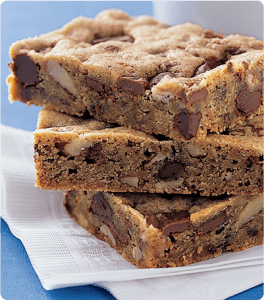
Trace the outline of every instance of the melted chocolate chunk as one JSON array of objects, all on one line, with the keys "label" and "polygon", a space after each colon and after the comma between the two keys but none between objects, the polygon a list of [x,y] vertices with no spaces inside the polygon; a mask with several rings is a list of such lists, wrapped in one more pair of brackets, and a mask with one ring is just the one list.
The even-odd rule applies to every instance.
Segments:
[{"label": "melted chocolate chunk", "polygon": [[182,133],[186,139],[190,139],[196,135],[202,114],[199,112],[195,114],[196,113],[190,113],[185,109],[179,114],[174,116],[174,119],[175,125]]},{"label": "melted chocolate chunk", "polygon": [[190,213],[187,211],[175,211],[173,212],[159,213],[152,215],[151,214],[146,217],[147,218],[147,222],[149,225],[151,224],[155,227],[163,230],[164,235],[169,235],[175,233],[179,233],[189,229],[193,227],[193,226],[190,220]]},{"label": "melted chocolate chunk", "polygon": [[180,221],[173,222],[164,227],[163,232],[166,235],[168,235],[176,233],[180,233],[187,230],[192,228],[193,226],[190,220],[186,219],[182,219],[184,220],[178,220]]},{"label": "melted chocolate chunk", "polygon": [[198,67],[194,75],[195,76],[197,76],[201,74],[207,72],[205,71],[210,71],[211,69],[208,63],[209,62],[205,62],[204,64]]},{"label": "melted chocolate chunk", "polygon": [[85,76],[85,80],[88,87],[88,89],[89,91],[102,92],[104,91],[103,84],[100,82],[88,76]]},{"label": "melted chocolate chunk", "polygon": [[243,112],[248,116],[257,110],[261,102],[261,100],[262,92],[259,90],[252,92],[248,91],[245,87],[239,94],[236,100],[236,105],[237,109]]},{"label": "melted chocolate chunk", "polygon": [[183,170],[184,169],[182,164],[178,162],[168,162],[170,163],[166,163],[159,172],[159,177],[162,179],[174,178],[179,176],[182,174]]},{"label": "melted chocolate chunk", "polygon": [[28,86],[31,85],[35,85],[37,82],[38,76],[38,72],[36,64],[26,55],[22,54],[23,55],[19,55],[14,58],[14,72],[19,81],[24,85]]},{"label": "melted chocolate chunk", "polygon": [[161,73],[155,76],[151,79],[150,78],[150,82],[149,84],[151,88],[154,85],[158,84],[161,80],[161,79],[167,75],[173,78],[176,78],[177,76],[177,74],[170,72],[165,72]]},{"label": "melted chocolate chunk", "polygon": [[257,235],[258,233],[258,229],[256,228],[248,228],[247,231],[247,235],[251,237],[253,237]]},{"label": "melted chocolate chunk", "polygon": [[227,59],[229,59],[230,56],[237,55],[241,54],[246,52],[246,51],[237,46],[230,46],[226,48],[225,51]]},{"label": "melted chocolate chunk", "polygon": [[112,222],[108,220],[105,222],[104,222],[108,227],[110,231],[115,239],[116,244],[118,245],[123,244],[127,244],[127,239],[123,233],[119,230],[118,229],[113,222]]},{"label": "melted chocolate chunk", "polygon": [[207,89],[204,88],[204,89],[192,92],[187,98],[188,103],[192,104],[205,99],[208,93]]},{"label": "melted chocolate chunk", "polygon": [[117,88],[122,90],[128,93],[130,93],[136,96],[143,94],[149,85],[149,83],[146,79],[142,78],[124,77],[122,77],[117,80]]},{"label": "melted chocolate chunk", "polygon": [[106,37],[95,39],[90,43],[94,45],[96,44],[108,41],[112,41],[114,40],[124,42],[128,42],[132,43],[134,42],[134,38],[132,36],[126,35],[121,35],[123,36]]},{"label": "melted chocolate chunk", "polygon": [[198,231],[203,232],[207,232],[211,231],[215,229],[220,225],[224,223],[226,219],[226,214],[224,213],[219,216],[217,216],[205,223],[201,225],[198,229]]},{"label": "melted chocolate chunk", "polygon": [[98,192],[93,195],[91,204],[90,209],[89,211],[96,215],[102,220],[106,220],[110,219],[113,213],[113,211],[107,200],[102,192]]},{"label": "melted chocolate chunk", "polygon": [[[35,86],[34,85],[32,86],[27,86],[21,83],[19,85],[19,91],[22,102],[27,103],[27,101],[31,100],[32,96],[37,93],[37,90]],[[42,90],[43,89],[39,89],[40,93]]]}]

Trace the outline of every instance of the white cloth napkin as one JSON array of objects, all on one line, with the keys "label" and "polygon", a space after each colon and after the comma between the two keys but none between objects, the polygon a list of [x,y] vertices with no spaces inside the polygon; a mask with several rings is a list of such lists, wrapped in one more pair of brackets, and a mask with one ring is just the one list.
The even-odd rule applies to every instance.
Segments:
[{"label": "white cloth napkin", "polygon": [[63,205],[63,192],[43,190],[34,187],[35,173],[33,157],[33,133],[1,125],[2,146],[1,157],[1,215],[8,224],[12,233],[21,240],[29,256],[31,262],[43,286],[47,290],[71,286],[89,284],[96,284],[109,290],[117,299],[124,300],[143,299],[147,300],[164,299],[193,299],[211,300],[226,298],[263,282],[263,246],[257,246],[242,252],[232,253],[226,253],[217,258],[184,267],[161,269],[139,269],[127,262],[106,243],[98,240],[75,223],[68,215]]}]

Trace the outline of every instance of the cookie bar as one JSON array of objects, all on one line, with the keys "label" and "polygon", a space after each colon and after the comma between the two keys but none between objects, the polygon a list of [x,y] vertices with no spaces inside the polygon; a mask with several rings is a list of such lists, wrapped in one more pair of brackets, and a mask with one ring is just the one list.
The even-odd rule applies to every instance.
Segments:
[{"label": "cookie bar", "polygon": [[241,196],[205,197],[193,196],[135,193],[114,193],[102,192],[70,191],[65,194],[65,206],[72,218],[80,225],[101,240],[105,241],[127,260],[139,268],[176,267],[190,264],[218,256],[222,253],[229,251],[240,251],[256,245],[263,244],[263,194],[252,196]]},{"label": "cookie bar", "polygon": [[10,55],[13,60],[9,65],[11,73],[7,80],[9,88],[11,102],[18,100],[28,104],[40,105],[45,108],[77,116],[90,115],[101,121],[118,124],[148,133],[176,139],[181,135],[187,140],[196,136],[204,138],[208,132],[222,132],[263,114],[262,88],[263,84],[263,42],[251,37],[236,35],[225,36],[189,23],[173,26],[168,26],[148,16],[131,17],[122,11],[108,10],[100,13],[93,19],[81,17],[74,19],[61,29],[39,36],[15,42],[10,48]]},{"label": "cookie bar", "polygon": [[194,139],[187,141],[183,138],[177,140],[159,139],[155,136],[124,127],[118,127],[91,119],[82,119],[43,109],[40,113],[38,121],[38,128],[34,133],[36,180],[36,186],[46,189],[79,190],[122,192],[178,193],[185,194],[197,193],[201,195],[242,194],[255,194],[263,191],[263,138],[259,135],[263,130],[262,118],[252,126],[243,127],[248,135],[236,135],[242,133],[240,128],[235,132],[220,134],[210,134],[204,139]]}]

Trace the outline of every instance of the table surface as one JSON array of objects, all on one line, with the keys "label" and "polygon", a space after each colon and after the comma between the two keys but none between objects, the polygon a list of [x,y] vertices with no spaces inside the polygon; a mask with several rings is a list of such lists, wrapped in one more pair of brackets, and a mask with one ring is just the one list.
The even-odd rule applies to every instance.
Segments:
[{"label": "table surface", "polygon": [[[141,14],[153,15],[153,3],[150,1],[83,1],[79,2],[75,1],[46,1],[23,1],[19,2],[13,1],[6,1],[1,6],[1,98],[1,123],[12,127],[24,129],[30,131],[34,131],[36,126],[38,114],[41,108],[16,102],[11,105],[8,100],[8,91],[6,83],[6,78],[9,73],[9,69],[7,65],[10,60],[9,55],[9,47],[14,41],[18,40],[50,31],[61,27],[73,18],[81,15],[89,17],[93,17],[99,12],[104,9],[111,8],[116,8],[124,10],[131,15],[143,15]],[[27,254],[20,240],[13,236],[5,222],[1,218],[1,295],[4,300],[34,300],[85,299],[98,300],[96,299],[111,300],[115,299],[109,292],[105,290],[92,285],[59,289],[58,290],[46,291],[42,286],[31,264]],[[260,285],[249,290],[229,298],[233,300],[252,299],[260,299],[263,295],[263,286]]]}]

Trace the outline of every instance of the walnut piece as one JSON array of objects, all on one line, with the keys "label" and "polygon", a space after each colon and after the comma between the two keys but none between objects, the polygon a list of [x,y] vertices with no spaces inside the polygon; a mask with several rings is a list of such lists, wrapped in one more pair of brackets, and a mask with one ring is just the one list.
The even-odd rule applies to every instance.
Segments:
[{"label": "walnut piece", "polygon": [[143,257],[142,253],[139,247],[134,247],[132,250],[132,254],[133,258],[137,261],[140,261]]},{"label": "walnut piece", "polygon": [[187,147],[187,149],[191,157],[196,158],[205,156],[205,154],[200,150],[198,148],[191,144],[188,144]]},{"label": "walnut piece", "polygon": [[103,224],[100,228],[100,232],[107,236],[110,240],[114,247],[115,245],[116,247],[116,242],[114,237],[109,228],[107,225]]},{"label": "walnut piece", "polygon": [[48,72],[60,85],[66,89],[72,94],[76,96],[78,95],[78,93],[75,87],[74,82],[66,70],[62,67],[60,65],[57,61],[53,60],[48,60],[47,65],[46,63],[46,68]]},{"label": "walnut piece", "polygon": [[64,146],[64,150],[72,156],[76,156],[80,155],[81,151],[85,148],[87,148],[91,146],[91,144],[82,136],[77,137],[79,138],[74,139],[69,143]]},{"label": "walnut piece", "polygon": [[124,177],[120,178],[120,181],[123,183],[125,183],[129,185],[137,188],[138,187],[138,183],[139,181],[138,177],[131,177],[127,176],[129,177]]},{"label": "walnut piece", "polygon": [[263,208],[263,194],[259,194],[259,195],[254,196],[251,201],[249,201],[242,211],[240,215],[236,226],[237,230],[252,219],[254,218],[254,216],[258,214]]},{"label": "walnut piece", "polygon": [[157,155],[152,158],[147,164],[147,166],[148,166],[158,161],[164,160],[166,157],[162,152],[158,152]]},{"label": "walnut piece", "polygon": [[156,185],[156,189],[162,191],[164,190],[167,191],[172,188],[175,189],[181,186],[181,185],[184,181],[184,179],[182,178],[178,178],[177,180],[169,181],[166,182],[162,181],[157,183]]}]

